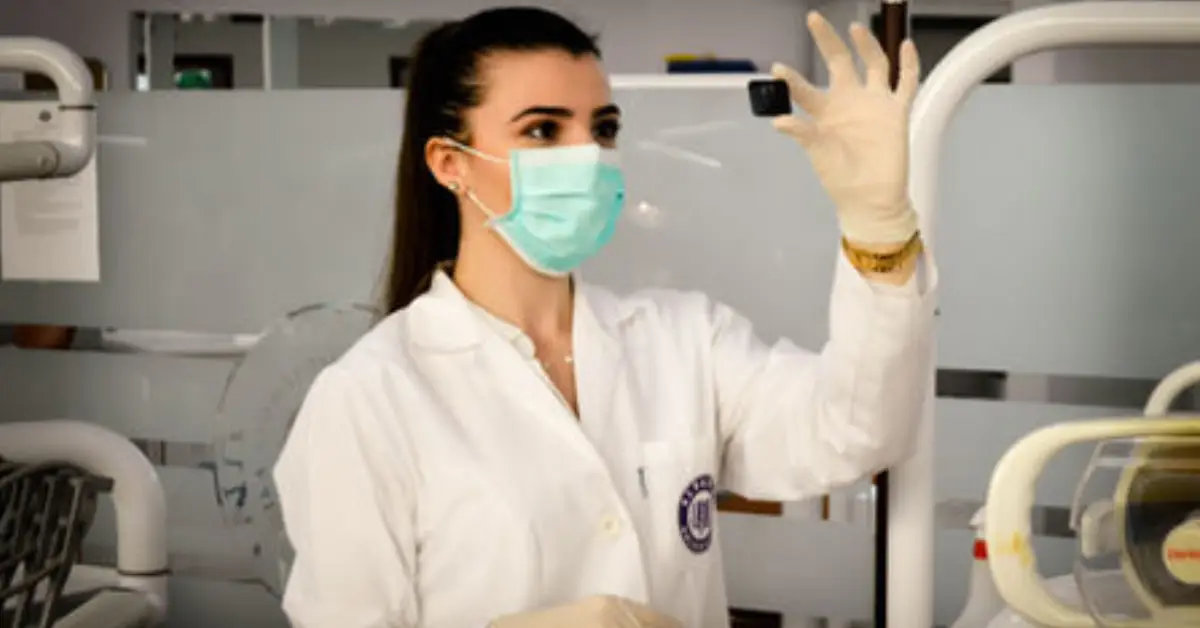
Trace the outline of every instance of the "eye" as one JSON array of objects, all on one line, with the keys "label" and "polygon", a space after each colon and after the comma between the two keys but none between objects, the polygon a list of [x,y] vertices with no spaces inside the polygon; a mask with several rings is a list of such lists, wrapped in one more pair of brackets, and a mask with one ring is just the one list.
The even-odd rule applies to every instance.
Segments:
[{"label": "eye", "polygon": [[546,119],[534,123],[526,128],[521,135],[542,143],[554,143],[558,138],[561,133],[561,126],[556,120]]},{"label": "eye", "polygon": [[611,118],[609,119],[601,120],[596,123],[593,132],[594,136],[598,143],[605,145],[610,145],[615,144],[621,128],[620,119]]}]

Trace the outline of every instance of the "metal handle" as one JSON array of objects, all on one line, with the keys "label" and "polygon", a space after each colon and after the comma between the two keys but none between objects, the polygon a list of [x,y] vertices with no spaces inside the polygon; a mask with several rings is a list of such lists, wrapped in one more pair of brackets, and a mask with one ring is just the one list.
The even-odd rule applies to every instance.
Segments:
[{"label": "metal handle", "polygon": [[36,38],[1,38],[0,43],[0,69],[47,75],[55,84],[58,94],[58,119],[60,138],[50,141],[19,141],[0,144],[0,182],[42,178],[58,178],[69,177],[79,172],[90,162],[95,152],[95,117],[94,88],[90,72],[83,60],[66,47],[53,41]]}]

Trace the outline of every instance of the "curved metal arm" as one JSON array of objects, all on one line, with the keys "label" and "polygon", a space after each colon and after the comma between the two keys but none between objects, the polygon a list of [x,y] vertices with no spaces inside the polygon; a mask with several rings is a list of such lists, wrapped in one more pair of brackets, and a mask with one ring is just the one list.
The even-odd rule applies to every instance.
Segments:
[{"label": "curved metal arm", "polygon": [[[935,251],[936,198],[940,152],[946,129],[968,94],[994,71],[1026,55],[1043,50],[1087,44],[1120,43],[1179,43],[1200,41],[1200,2],[1118,1],[1063,4],[1015,13],[983,27],[957,45],[927,77],[914,107],[912,120],[910,194],[921,219],[921,230],[927,246]],[[893,628],[926,628],[933,624],[934,482],[933,385],[930,373],[924,416],[918,434],[915,451],[908,461],[892,469],[890,481],[891,516],[888,531],[888,625]]]},{"label": "curved metal arm", "polygon": [[95,151],[95,118],[94,89],[90,73],[85,63],[68,48],[52,41],[36,38],[0,38],[0,69],[42,74],[48,76],[56,85],[59,96],[58,127],[62,136],[54,141],[19,141],[0,144],[0,182],[42,178],[59,178],[72,176],[84,168],[91,160]]},{"label": "curved metal arm", "polygon": [[157,621],[165,616],[168,566],[165,495],[156,470],[142,452],[128,440],[102,427],[81,421],[49,420],[0,424],[0,458],[25,463],[52,461],[68,462],[113,481],[112,496],[116,511],[118,587],[144,592],[158,610]]},{"label": "curved metal arm", "polygon": [[1200,383],[1200,361],[1186,364],[1173,371],[1158,384],[1152,392],[1148,400],[1143,413],[1149,417],[1163,416],[1170,412],[1171,406],[1180,395]]}]

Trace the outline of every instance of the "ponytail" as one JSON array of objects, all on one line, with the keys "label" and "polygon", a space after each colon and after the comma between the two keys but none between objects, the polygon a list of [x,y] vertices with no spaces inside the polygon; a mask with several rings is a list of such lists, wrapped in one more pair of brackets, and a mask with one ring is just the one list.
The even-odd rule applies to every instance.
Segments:
[{"label": "ponytail", "polygon": [[439,184],[426,164],[425,151],[427,142],[436,136],[460,133],[461,117],[442,109],[452,95],[446,85],[451,79],[443,75],[446,69],[441,52],[450,48],[454,24],[441,26],[425,36],[418,46],[408,81],[404,125],[396,176],[394,225],[389,277],[385,299],[385,312],[390,313],[406,307],[428,289],[430,280],[438,265],[457,258],[460,226],[460,218],[456,198]]}]

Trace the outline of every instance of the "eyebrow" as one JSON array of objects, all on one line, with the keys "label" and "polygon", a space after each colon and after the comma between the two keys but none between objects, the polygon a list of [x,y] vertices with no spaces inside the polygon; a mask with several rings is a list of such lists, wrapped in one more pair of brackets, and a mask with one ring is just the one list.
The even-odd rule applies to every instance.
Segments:
[{"label": "eyebrow", "polygon": [[[570,118],[573,114],[571,110],[564,107],[542,106],[533,106],[522,111],[512,118],[511,122],[515,122],[532,115],[543,115],[556,118]],[[592,117],[596,118],[617,116],[621,116],[621,109],[615,104],[610,104],[597,108],[592,113]]]}]

